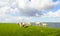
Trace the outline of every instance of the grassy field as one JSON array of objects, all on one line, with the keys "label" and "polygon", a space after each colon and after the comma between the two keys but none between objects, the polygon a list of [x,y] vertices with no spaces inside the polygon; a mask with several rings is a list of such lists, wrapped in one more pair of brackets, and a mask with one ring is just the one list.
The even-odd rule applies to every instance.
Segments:
[{"label": "grassy field", "polygon": [[19,25],[12,23],[0,23],[0,36],[60,36],[60,28],[53,28],[43,27],[35,26],[31,26],[27,28],[21,27]]}]

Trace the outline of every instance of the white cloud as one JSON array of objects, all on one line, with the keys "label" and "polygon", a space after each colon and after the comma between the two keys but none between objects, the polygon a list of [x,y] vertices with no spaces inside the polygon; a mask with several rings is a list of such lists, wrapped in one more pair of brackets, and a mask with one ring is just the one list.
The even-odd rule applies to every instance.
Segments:
[{"label": "white cloud", "polygon": [[60,17],[60,10],[58,10],[54,12],[51,11],[41,16],[44,17]]},{"label": "white cloud", "polygon": [[55,5],[59,4],[59,1],[55,2],[54,2],[51,0],[31,0],[30,2],[27,0],[19,0],[17,1],[18,3],[19,8],[24,8],[22,9],[28,8],[32,8],[37,9],[40,10],[38,9],[42,10],[54,8]]},{"label": "white cloud", "polygon": [[[25,19],[25,20],[30,20],[31,18],[30,17],[28,18],[28,17],[25,17],[25,16],[39,16],[44,13],[41,13],[42,10],[48,10],[54,8],[56,5],[60,4],[60,1],[57,1],[57,2],[52,2],[52,0],[31,0],[30,2],[29,0],[0,0],[0,17],[4,19],[3,21],[9,22],[8,21],[11,21],[12,22],[13,21],[13,22],[20,21],[20,18],[22,20],[22,19]],[[18,14],[18,16],[12,16]],[[58,12],[56,16],[58,16]],[[51,12],[52,15],[54,14]],[[24,16],[24,17],[21,17],[21,16]],[[50,17],[51,15],[49,15]],[[20,16],[18,17],[18,16]],[[15,20],[17,20],[15,21]],[[45,14],[46,15],[46,14]]]},{"label": "white cloud", "polygon": [[[40,13],[38,14],[40,15],[44,13],[41,13],[41,11],[46,10],[53,9],[56,5],[60,4],[60,1],[54,2],[51,0],[30,0],[32,1],[26,0],[17,0],[18,6],[18,8],[22,11],[20,12],[22,16],[23,13],[23,16],[35,16],[36,13]],[[32,15],[32,13],[33,13],[33,14]]]},{"label": "white cloud", "polygon": [[[13,14],[17,12],[17,13],[20,13],[21,16],[35,16],[36,13],[39,13],[39,15],[43,14],[43,13],[39,12],[43,10],[48,10],[54,8],[57,4],[60,4],[60,1],[54,2],[52,0],[31,0],[30,2],[29,0],[16,0],[14,1],[14,0],[0,0],[0,3],[2,3],[2,5],[0,4],[0,6],[2,9],[0,9],[1,12],[12,13]],[[2,7],[1,6],[2,6]],[[4,9],[4,10],[3,10]]]},{"label": "white cloud", "polygon": [[9,1],[10,0],[0,0],[0,7],[8,5]]},{"label": "white cloud", "polygon": [[6,15],[7,12],[9,8],[8,6],[3,6],[5,7],[0,8],[0,16],[2,16]]}]

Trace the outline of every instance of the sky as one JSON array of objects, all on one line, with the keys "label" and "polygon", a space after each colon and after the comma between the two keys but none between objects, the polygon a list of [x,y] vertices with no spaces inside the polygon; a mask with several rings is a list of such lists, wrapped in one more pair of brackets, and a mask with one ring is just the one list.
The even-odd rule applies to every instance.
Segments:
[{"label": "sky", "polygon": [[0,0],[0,22],[34,22],[38,21],[43,22],[60,22],[60,0]]}]

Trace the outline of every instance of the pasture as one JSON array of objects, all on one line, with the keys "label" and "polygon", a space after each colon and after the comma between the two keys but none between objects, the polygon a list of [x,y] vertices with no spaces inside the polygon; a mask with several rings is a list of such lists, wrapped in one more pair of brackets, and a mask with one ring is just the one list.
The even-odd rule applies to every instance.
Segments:
[{"label": "pasture", "polygon": [[25,27],[21,27],[15,23],[0,23],[0,36],[60,36],[60,28],[50,28],[46,27],[34,26],[30,26],[26,28]]}]

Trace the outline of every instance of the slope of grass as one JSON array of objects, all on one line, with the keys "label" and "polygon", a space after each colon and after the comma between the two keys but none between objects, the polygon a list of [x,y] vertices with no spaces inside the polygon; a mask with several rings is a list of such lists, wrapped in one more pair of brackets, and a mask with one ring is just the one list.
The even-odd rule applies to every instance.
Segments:
[{"label": "slope of grass", "polygon": [[51,28],[43,27],[35,26],[31,26],[27,28],[21,27],[19,25],[12,23],[0,23],[0,36],[60,36],[60,29],[58,28]]}]

